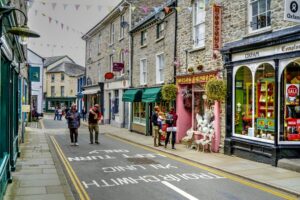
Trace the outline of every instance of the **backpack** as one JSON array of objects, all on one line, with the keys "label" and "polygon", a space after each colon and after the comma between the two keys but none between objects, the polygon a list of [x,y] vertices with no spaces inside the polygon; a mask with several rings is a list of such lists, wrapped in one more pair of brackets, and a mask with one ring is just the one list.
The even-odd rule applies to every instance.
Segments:
[{"label": "backpack", "polygon": [[171,114],[166,114],[166,123],[171,126],[173,125],[173,115]]}]

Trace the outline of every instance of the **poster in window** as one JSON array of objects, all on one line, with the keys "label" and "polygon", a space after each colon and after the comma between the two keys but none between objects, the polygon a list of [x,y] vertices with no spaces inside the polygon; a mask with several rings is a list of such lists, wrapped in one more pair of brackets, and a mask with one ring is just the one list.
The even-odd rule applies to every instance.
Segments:
[{"label": "poster in window", "polygon": [[38,67],[34,67],[30,66],[30,80],[33,82],[39,82],[40,80],[40,68]]}]

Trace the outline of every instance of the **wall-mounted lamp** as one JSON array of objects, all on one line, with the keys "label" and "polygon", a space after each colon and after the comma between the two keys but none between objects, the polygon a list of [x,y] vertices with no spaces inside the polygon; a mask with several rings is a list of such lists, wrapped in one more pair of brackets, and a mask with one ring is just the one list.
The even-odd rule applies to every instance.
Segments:
[{"label": "wall-mounted lamp", "polygon": [[40,37],[40,35],[34,31],[30,30],[27,25],[28,18],[27,17],[25,13],[21,10],[12,6],[4,5],[2,6],[0,6],[0,38],[2,35],[2,26],[3,18],[6,17],[14,11],[19,11],[24,17],[24,24],[21,26],[13,27],[7,30],[7,33],[10,33],[14,35],[19,36],[21,44],[24,44],[26,40],[26,38],[36,38]]}]

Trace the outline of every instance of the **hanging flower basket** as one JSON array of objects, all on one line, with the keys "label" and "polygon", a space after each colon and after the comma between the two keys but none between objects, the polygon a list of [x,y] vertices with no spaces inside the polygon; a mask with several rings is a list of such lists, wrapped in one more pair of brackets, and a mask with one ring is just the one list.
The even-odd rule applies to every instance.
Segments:
[{"label": "hanging flower basket", "polygon": [[192,67],[188,67],[187,71],[190,73],[193,73],[194,72],[194,68]]},{"label": "hanging flower basket", "polygon": [[204,66],[203,65],[199,65],[196,67],[198,71],[202,71]]},{"label": "hanging flower basket", "polygon": [[226,97],[226,84],[224,80],[216,79],[210,79],[206,84],[206,93],[207,97],[209,100],[218,101],[223,101]]},{"label": "hanging flower basket", "polygon": [[162,89],[162,96],[163,100],[169,101],[173,101],[176,100],[177,92],[177,88],[175,84],[167,84],[163,86]]}]

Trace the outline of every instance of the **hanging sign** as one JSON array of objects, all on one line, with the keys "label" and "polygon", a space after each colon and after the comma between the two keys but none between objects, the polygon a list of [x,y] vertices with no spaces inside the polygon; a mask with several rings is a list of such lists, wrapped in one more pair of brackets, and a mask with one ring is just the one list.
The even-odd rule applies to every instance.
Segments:
[{"label": "hanging sign", "polygon": [[221,46],[221,6],[214,4],[213,7],[213,50],[220,50]]},{"label": "hanging sign", "polygon": [[199,74],[194,75],[182,76],[177,76],[176,79],[176,83],[179,84],[188,84],[201,83],[205,83],[210,80],[212,79],[216,79],[219,71],[214,71],[210,72],[207,72]]},{"label": "hanging sign", "polygon": [[113,63],[113,71],[122,71],[124,68],[124,63]]},{"label": "hanging sign", "polygon": [[296,22],[300,22],[300,0],[285,0],[285,5],[284,16],[284,20]]},{"label": "hanging sign", "polygon": [[106,79],[110,79],[114,78],[114,74],[111,72],[107,72],[107,74],[106,72],[104,76],[105,78]]},{"label": "hanging sign", "polygon": [[22,112],[26,112],[29,113],[30,111],[30,105],[22,105]]}]

